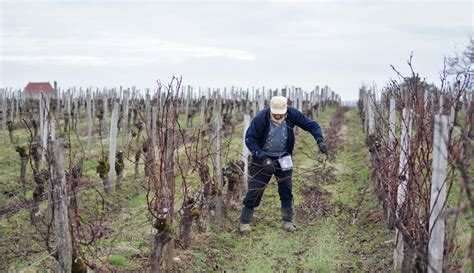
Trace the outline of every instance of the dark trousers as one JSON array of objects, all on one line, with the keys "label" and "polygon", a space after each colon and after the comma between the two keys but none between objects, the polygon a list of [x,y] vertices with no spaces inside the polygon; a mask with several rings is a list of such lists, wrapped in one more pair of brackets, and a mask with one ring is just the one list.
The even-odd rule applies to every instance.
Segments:
[{"label": "dark trousers", "polygon": [[275,173],[270,174],[265,172],[261,162],[253,160],[250,166],[249,171],[250,178],[248,184],[248,190],[244,199],[243,204],[247,210],[252,210],[260,204],[264,192],[273,174],[277,178],[278,184],[278,192],[280,197],[281,205],[283,209],[292,207],[292,201],[293,197],[292,192],[292,170],[283,171],[280,166],[277,159],[274,159],[276,167]]}]

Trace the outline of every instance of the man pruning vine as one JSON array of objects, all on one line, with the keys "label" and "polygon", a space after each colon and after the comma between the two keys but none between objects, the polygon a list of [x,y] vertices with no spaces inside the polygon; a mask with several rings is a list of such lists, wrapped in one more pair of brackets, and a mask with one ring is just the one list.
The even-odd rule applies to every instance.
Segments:
[{"label": "man pruning vine", "polygon": [[278,191],[281,203],[281,211],[284,230],[290,232],[296,231],[292,221],[293,217],[292,200],[292,163],[291,156],[293,151],[295,140],[295,135],[293,129],[295,125],[311,133],[318,144],[321,153],[327,154],[327,146],[324,142],[321,128],[317,122],[308,118],[302,113],[296,109],[287,106],[287,98],[282,96],[274,96],[270,102],[270,107],[264,109],[255,115],[245,135],[245,142],[252,155],[252,162],[249,169],[250,178],[246,195],[243,201],[243,206],[240,218],[240,232],[245,233],[251,231],[250,224],[254,210],[260,203],[265,189],[274,174],[278,182]]}]

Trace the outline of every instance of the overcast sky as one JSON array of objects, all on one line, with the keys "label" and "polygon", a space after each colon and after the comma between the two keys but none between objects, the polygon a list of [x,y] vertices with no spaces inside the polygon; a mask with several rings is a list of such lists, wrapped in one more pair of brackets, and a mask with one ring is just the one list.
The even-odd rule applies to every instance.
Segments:
[{"label": "overcast sky", "polygon": [[361,82],[375,83],[382,88],[390,78],[397,77],[389,65],[394,65],[403,72],[408,72],[406,61],[412,51],[415,69],[430,82],[438,83],[444,57],[464,49],[473,31],[473,1],[329,1],[171,1],[167,2],[149,1],[7,1],[1,0],[1,60],[0,86],[23,87],[30,81],[57,81],[61,87],[80,86],[119,86],[156,87],[156,80],[167,82],[174,75],[183,76],[183,84],[207,87],[235,86],[280,88],[285,85],[296,85],[310,90],[316,85],[328,85],[346,100],[356,99]]}]

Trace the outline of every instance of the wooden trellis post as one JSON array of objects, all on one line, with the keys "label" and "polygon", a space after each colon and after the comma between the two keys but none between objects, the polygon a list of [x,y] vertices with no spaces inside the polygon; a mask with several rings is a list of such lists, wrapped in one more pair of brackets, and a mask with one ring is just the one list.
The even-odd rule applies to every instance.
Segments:
[{"label": "wooden trellis post", "polygon": [[263,110],[265,106],[264,99],[264,87],[262,87],[262,92],[260,92],[262,93],[258,92],[258,88],[257,91],[258,95],[259,93],[259,111]]},{"label": "wooden trellis post", "polygon": [[367,98],[368,105],[368,135],[373,135],[377,132],[375,132],[376,128],[375,119],[375,101],[374,94],[370,94]]},{"label": "wooden trellis post", "polygon": [[296,105],[295,105],[299,111],[302,111],[302,92],[300,88],[297,88],[296,90],[295,99]]},{"label": "wooden trellis post", "polygon": [[269,88],[266,93],[268,94],[266,94],[266,98],[267,104],[265,105],[269,107],[269,103],[272,96],[272,92],[270,88]]},{"label": "wooden trellis post", "polygon": [[[412,133],[413,111],[410,109],[404,108],[402,112],[401,132],[400,151],[399,171],[399,175],[400,179],[397,191],[397,208],[396,217],[399,217],[400,210],[402,207],[406,197],[407,185],[409,178],[408,164],[408,160],[410,152],[410,140]],[[396,239],[397,245],[394,254],[394,265],[395,271],[398,271],[401,267],[403,261],[404,253],[404,244],[402,235],[397,228],[396,231]]]},{"label": "wooden trellis post", "polygon": [[106,121],[107,111],[108,105],[107,107],[108,101],[108,100],[104,89],[104,93],[102,94],[103,110],[102,118],[101,129],[101,134],[104,136],[106,134],[107,130]]},{"label": "wooden trellis post", "polygon": [[241,92],[242,96],[241,94],[240,100],[242,107],[242,112],[247,113],[249,113],[250,109],[250,95],[249,90],[248,88],[244,90],[241,88],[239,88],[239,92]]},{"label": "wooden trellis post", "polygon": [[426,111],[428,110],[429,94],[428,90],[424,90],[424,110]]},{"label": "wooden trellis post", "polygon": [[70,126],[70,130],[74,130],[75,129],[74,125],[75,126],[76,115],[75,111],[76,107],[76,97],[75,99],[76,93],[76,89],[74,88],[71,94],[71,113]]},{"label": "wooden trellis post", "polygon": [[[59,117],[61,116],[61,105],[60,88],[57,87],[57,83],[55,81],[54,86],[54,97],[56,100],[56,116]],[[59,124],[58,125],[59,127]]]},{"label": "wooden trellis post", "polygon": [[122,125],[123,131],[123,132],[127,133],[129,132],[128,127],[129,129],[129,121],[128,117],[129,107],[129,91],[128,89],[124,91],[123,95],[123,99],[122,103],[123,107],[123,116],[122,121],[123,127]]},{"label": "wooden trellis post", "polygon": [[319,116],[318,115],[321,111],[321,101],[320,88],[318,84],[315,88],[315,93],[316,101],[318,104],[318,108],[317,106],[315,116]]},{"label": "wooden trellis post", "polygon": [[10,100],[10,115],[9,120],[13,122],[14,124],[15,118],[15,114],[14,95],[12,92]]},{"label": "wooden trellis post", "polygon": [[236,116],[235,118],[235,114],[237,111],[241,111],[241,105],[238,105],[238,101],[239,101],[242,94],[243,93],[238,93],[234,88],[234,86],[232,86],[231,89],[231,96],[232,100],[230,112],[232,113],[232,120],[234,123]]},{"label": "wooden trellis post", "polygon": [[472,136],[474,133],[474,93],[471,93],[470,100],[470,105],[468,111],[467,109],[468,116],[465,118],[470,119],[470,127],[467,131],[468,135]]},{"label": "wooden trellis post", "polygon": [[67,129],[69,133],[70,131],[71,126],[72,122],[71,109],[71,104],[72,96],[70,90],[68,90],[68,93],[66,98],[67,102],[67,108],[68,124]]},{"label": "wooden trellis post", "polygon": [[390,98],[389,119],[389,147],[391,152],[393,153],[394,151],[396,138],[395,134],[396,132],[396,125],[395,121],[396,115],[396,103],[394,97]]},{"label": "wooden trellis post", "polygon": [[[451,104],[450,114],[449,119],[449,128],[455,127],[454,126],[454,124],[456,119],[455,114],[456,116],[456,109],[455,111],[456,105],[456,101],[452,101]],[[455,98],[451,99],[454,100],[454,99]]]},{"label": "wooden trellis post", "polygon": [[42,93],[40,93],[39,99],[38,104],[39,102],[39,108],[38,106],[39,112],[40,134],[41,139],[43,138],[43,134],[44,120],[44,102],[42,98]]},{"label": "wooden trellis post", "polygon": [[365,116],[364,123],[364,132],[367,137],[368,134],[368,130],[369,124],[368,126],[369,120],[369,106],[368,108],[369,100],[369,95],[370,91],[367,91],[363,93],[363,97],[364,101],[363,104],[363,108]]},{"label": "wooden trellis post", "polygon": [[66,179],[64,166],[63,141],[51,141],[50,146],[50,154],[49,152],[51,183],[51,191],[50,196],[52,197],[52,201],[54,212],[54,220],[57,250],[58,259],[60,272],[71,273],[72,265],[72,249],[71,238],[69,229],[68,206],[67,184]]},{"label": "wooden trellis post", "polygon": [[288,99],[289,100],[293,100],[294,98],[294,86],[288,87],[290,86],[285,86],[286,88],[286,96]]},{"label": "wooden trellis post", "polygon": [[108,175],[107,184],[104,191],[109,192],[115,184],[116,174],[115,166],[116,152],[116,140],[117,136],[118,110],[119,106],[117,102],[114,101],[113,108],[112,112],[110,129],[109,148],[109,154],[108,158],[109,166],[109,171]]},{"label": "wooden trellis post", "polygon": [[188,129],[190,126],[189,107],[189,106],[191,98],[191,88],[192,87],[188,86],[185,101],[185,115],[186,125],[185,125]]},{"label": "wooden trellis post", "polygon": [[428,256],[428,273],[439,273],[443,272],[443,257],[444,247],[445,225],[444,209],[446,198],[446,186],[448,147],[448,117],[444,115],[435,115],[433,147],[432,178],[430,204],[429,233]]},{"label": "wooden trellis post", "polygon": [[444,95],[445,94],[441,93],[439,99],[439,110],[438,114],[443,114],[444,112]]},{"label": "wooden trellis post", "polygon": [[2,124],[3,136],[4,144],[6,144],[7,135],[6,133],[6,129],[7,111],[6,94],[6,92],[3,92],[1,99],[2,103]]},{"label": "wooden trellis post", "polygon": [[41,119],[42,117],[42,123],[41,121],[42,126],[41,130],[42,150],[42,159],[41,161],[42,167],[46,165],[46,154],[48,141],[49,117],[49,98],[45,97],[43,93],[41,93],[40,106],[40,111],[42,114]]},{"label": "wooden trellis post", "polygon": [[200,125],[202,128],[205,124],[205,112],[206,104],[206,100],[202,95],[200,98],[201,102],[200,109]]},{"label": "wooden trellis post", "polygon": [[90,90],[87,94],[87,104],[86,109],[87,113],[88,133],[87,132],[88,137],[87,142],[87,148],[88,158],[90,161],[92,157],[91,152],[92,131],[92,122],[93,124],[92,117],[92,105],[91,105],[93,101],[91,97]]},{"label": "wooden trellis post", "polygon": [[321,87],[317,86],[317,93],[319,104],[320,104],[319,108],[319,112],[323,112],[324,108],[324,87]]},{"label": "wooden trellis post", "polygon": [[249,164],[248,159],[249,151],[245,143],[245,135],[249,127],[250,123],[250,117],[248,114],[244,114],[244,126],[242,144],[243,148],[242,149],[242,159],[244,163],[244,187],[243,192],[245,193],[247,189],[248,183],[248,166]]},{"label": "wooden trellis post", "polygon": [[146,93],[145,104],[146,126],[146,130],[151,130],[151,126],[152,120],[151,116],[152,116],[151,112],[151,108],[150,106],[151,104],[150,99],[151,101],[150,96],[148,92]]},{"label": "wooden trellis post", "polygon": [[222,196],[223,182],[221,162],[221,130],[222,126],[221,105],[221,98],[219,90],[216,97],[216,132],[215,130],[216,136],[216,144],[215,148],[216,152],[215,157],[215,172],[216,180],[218,191],[215,197],[215,219],[220,219],[222,216]]},{"label": "wooden trellis post", "polygon": [[51,140],[55,140],[56,139],[55,130],[56,124],[56,120],[53,118],[51,118],[49,122],[49,136]]},{"label": "wooden trellis post", "polygon": [[152,118],[151,125],[151,152],[153,156],[154,159],[155,157],[156,146],[157,140],[157,105],[153,105],[151,111],[151,116],[152,114],[151,120]]},{"label": "wooden trellis post", "polygon": [[[174,171],[174,157],[176,145],[174,139],[174,130],[171,128],[167,128],[165,134],[166,132],[165,146],[166,144],[165,157],[165,166],[166,187],[162,190],[165,191],[164,197],[170,202],[168,210],[169,215],[169,219],[173,219],[174,215],[174,198],[176,183],[176,177]],[[163,261],[163,268],[171,268],[172,264],[172,259],[174,255],[174,239],[172,236],[169,241],[166,243],[162,249]],[[174,116],[168,121],[174,122]],[[159,271],[153,271],[153,265],[152,270],[154,273]]]},{"label": "wooden trellis post", "polygon": [[95,105],[95,100],[96,96],[92,90],[91,91],[91,102],[92,100],[91,104],[92,120],[92,126],[95,127],[96,114]]},{"label": "wooden trellis post", "polygon": [[21,91],[18,91],[16,102],[16,120],[19,122],[21,122],[20,115],[19,103],[21,99],[20,100],[21,96]]},{"label": "wooden trellis post", "polygon": [[257,102],[255,99],[252,103],[252,108],[253,118],[257,113]]},{"label": "wooden trellis post", "polygon": [[135,126],[134,121],[134,113],[135,105],[132,98],[131,103],[131,108],[129,110],[130,114],[130,118],[128,120],[129,128],[127,136],[127,143],[129,142],[132,136],[132,128]]},{"label": "wooden trellis post", "polygon": [[75,98],[77,99],[73,99],[74,111],[74,116],[73,120],[74,120],[73,124],[74,126],[74,130],[78,131],[77,130],[77,125],[79,122],[79,117],[80,111],[79,113],[80,98]]}]

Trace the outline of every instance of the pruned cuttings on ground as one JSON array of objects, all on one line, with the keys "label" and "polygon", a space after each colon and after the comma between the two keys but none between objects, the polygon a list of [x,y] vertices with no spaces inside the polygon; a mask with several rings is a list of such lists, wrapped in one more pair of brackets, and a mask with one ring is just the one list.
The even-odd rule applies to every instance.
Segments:
[{"label": "pruned cuttings on ground", "polygon": [[302,219],[306,219],[308,224],[313,224],[321,217],[327,216],[333,211],[332,207],[330,203],[330,199],[331,193],[317,186],[311,186],[302,188],[299,192],[304,200],[296,207],[296,214],[298,218]]}]

